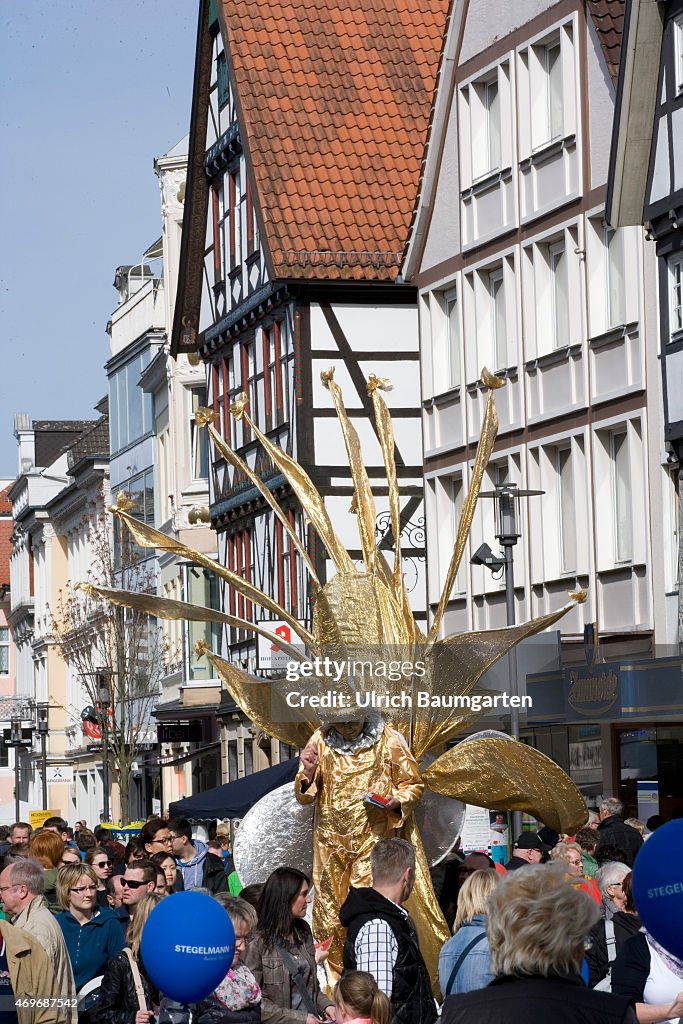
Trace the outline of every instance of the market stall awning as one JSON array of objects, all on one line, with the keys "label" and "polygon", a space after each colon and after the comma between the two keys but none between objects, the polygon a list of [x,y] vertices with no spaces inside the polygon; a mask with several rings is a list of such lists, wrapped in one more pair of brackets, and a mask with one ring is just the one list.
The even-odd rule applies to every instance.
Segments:
[{"label": "market stall awning", "polygon": [[249,809],[264,795],[285,784],[294,780],[298,767],[298,757],[234,781],[171,803],[169,808],[171,818],[180,816],[192,819],[228,818],[243,818]]}]

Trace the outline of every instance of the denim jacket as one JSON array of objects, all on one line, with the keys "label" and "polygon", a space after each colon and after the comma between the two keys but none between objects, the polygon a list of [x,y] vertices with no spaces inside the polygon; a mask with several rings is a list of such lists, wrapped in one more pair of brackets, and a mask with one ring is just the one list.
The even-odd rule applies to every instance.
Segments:
[{"label": "denim jacket", "polygon": [[490,961],[490,949],[485,927],[486,917],[482,914],[476,914],[469,923],[462,925],[454,935],[445,943],[440,952],[438,964],[440,988],[444,997],[451,973],[461,954],[476,936],[484,936],[465,957],[457,974],[450,994],[458,994],[484,988],[493,980]]}]

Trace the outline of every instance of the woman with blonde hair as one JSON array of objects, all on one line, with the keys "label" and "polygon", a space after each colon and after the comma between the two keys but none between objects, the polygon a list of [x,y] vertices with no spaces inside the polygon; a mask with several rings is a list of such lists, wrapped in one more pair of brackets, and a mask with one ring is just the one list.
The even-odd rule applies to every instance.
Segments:
[{"label": "woman with blonde hair", "polygon": [[585,892],[600,906],[602,899],[601,893],[595,881],[584,877],[582,850],[576,842],[568,842],[560,841],[550,852],[550,860],[560,864],[564,867],[566,880],[570,882],[574,887]]},{"label": "woman with blonde hair", "polygon": [[391,1017],[391,1005],[387,996],[380,990],[374,977],[369,973],[361,971],[350,971],[343,976],[336,985],[333,994],[337,1024],[389,1024]]},{"label": "woman with blonde hair", "polygon": [[505,876],[489,896],[487,926],[494,979],[484,990],[446,997],[440,1024],[527,1024],[530,1020],[557,1024],[634,1024],[634,1014],[629,999],[587,988],[581,976],[586,937],[601,913],[590,897],[566,883],[564,865],[527,865]]},{"label": "woman with blonde hair", "polygon": [[[164,897],[156,893],[148,893],[138,902],[127,933],[130,950],[120,950],[108,963],[101,984],[96,1019],[97,1024],[148,1024],[155,1013],[160,1000],[159,993],[145,971],[140,952],[141,939],[144,926],[150,914]],[[145,1006],[140,1005],[136,983],[136,972],[141,983]]]},{"label": "woman with blonde hair", "polygon": [[90,866],[83,864],[74,864],[61,867],[57,881],[57,895],[63,912],[58,914],[56,919],[62,930],[72,966],[77,990],[102,974],[107,963],[124,945],[124,937],[118,917],[112,909],[98,907],[96,902],[97,876]]},{"label": "woman with blonde hair", "polygon": [[486,933],[486,918],[489,897],[500,881],[501,876],[492,870],[477,870],[468,876],[459,891],[452,937],[442,946],[438,963],[440,987],[444,997],[456,992],[461,993],[483,988],[492,980],[489,945]]}]

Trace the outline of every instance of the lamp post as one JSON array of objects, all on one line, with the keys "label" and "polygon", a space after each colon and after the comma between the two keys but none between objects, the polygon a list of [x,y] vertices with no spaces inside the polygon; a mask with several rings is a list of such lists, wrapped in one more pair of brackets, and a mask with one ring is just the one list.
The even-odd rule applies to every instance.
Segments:
[{"label": "lamp post", "polygon": [[26,749],[22,732],[21,717],[12,717],[11,722],[11,731],[10,744],[15,750],[15,821],[20,821],[20,794],[21,768],[20,757],[22,749]]},{"label": "lamp post", "polygon": [[108,716],[111,694],[110,687],[112,674],[108,671],[102,671],[97,674],[97,686],[100,715],[102,743],[103,771],[103,815],[105,821],[109,821],[110,815],[109,782],[108,722]]},{"label": "lamp post", "polygon": [[48,807],[47,778],[47,739],[49,728],[49,703],[37,703],[37,731],[40,738],[41,750],[41,770],[42,792],[42,809],[47,811]]},{"label": "lamp post", "polygon": [[[475,564],[485,565],[492,573],[503,569],[505,574],[506,608],[506,622],[508,626],[514,625],[516,620],[514,592],[514,564],[513,549],[521,535],[518,526],[520,519],[520,501],[521,497],[540,496],[546,492],[539,490],[520,490],[515,483],[498,484],[494,491],[480,492],[480,497],[493,499],[496,525],[495,536],[502,548],[502,556],[495,556],[484,543],[470,560]],[[520,722],[518,702],[518,686],[516,646],[510,653],[510,697],[516,700],[511,701],[510,716],[510,733],[512,740],[520,740]],[[513,830],[515,837],[521,833],[521,812],[513,812]]]}]

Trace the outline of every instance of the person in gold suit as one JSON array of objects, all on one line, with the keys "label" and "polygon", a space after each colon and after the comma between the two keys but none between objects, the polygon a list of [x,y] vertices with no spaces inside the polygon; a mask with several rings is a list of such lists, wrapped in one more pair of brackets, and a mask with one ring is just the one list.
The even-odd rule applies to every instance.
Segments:
[{"label": "person in gold suit", "polygon": [[[378,714],[357,720],[336,721],[316,730],[303,750],[295,785],[296,799],[303,804],[315,803],[314,829],[317,840],[314,847],[313,879],[316,895],[314,906],[314,934],[320,938],[333,937],[327,968],[331,978],[338,977],[342,967],[343,931],[336,914],[351,887],[371,886],[370,853],[378,839],[400,836],[412,817],[412,811],[425,790],[418,766],[401,734],[384,723]],[[368,802],[371,793],[389,800],[385,808]]]}]

